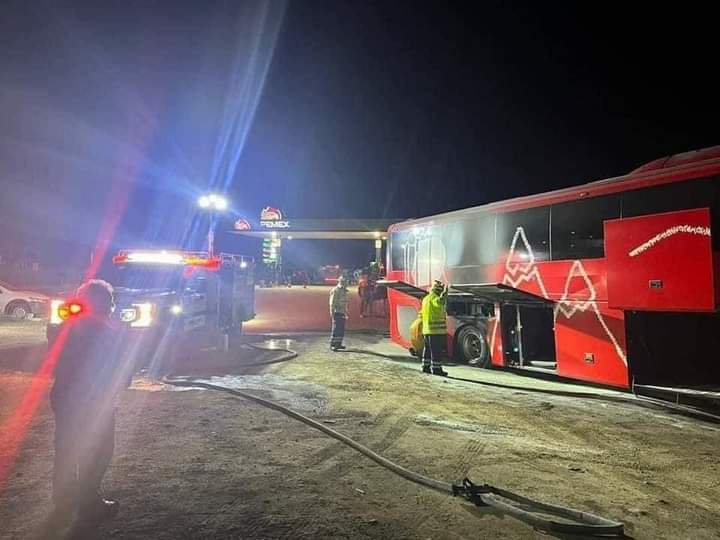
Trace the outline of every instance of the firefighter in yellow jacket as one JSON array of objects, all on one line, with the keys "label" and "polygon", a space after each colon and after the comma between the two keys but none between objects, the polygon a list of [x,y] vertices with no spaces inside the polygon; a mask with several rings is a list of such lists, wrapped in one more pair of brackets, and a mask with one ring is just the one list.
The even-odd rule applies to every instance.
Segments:
[{"label": "firefighter in yellow jacket", "polygon": [[442,368],[442,358],[445,350],[447,338],[446,309],[448,289],[441,281],[436,279],[430,291],[423,299],[421,308],[422,324],[422,331],[424,338],[424,348],[422,362],[422,372],[442,376],[449,375]]}]

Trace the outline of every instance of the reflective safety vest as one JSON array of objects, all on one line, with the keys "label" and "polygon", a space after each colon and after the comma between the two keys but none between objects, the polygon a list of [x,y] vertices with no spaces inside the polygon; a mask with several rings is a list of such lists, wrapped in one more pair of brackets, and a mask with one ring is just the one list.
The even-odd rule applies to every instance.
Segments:
[{"label": "reflective safety vest", "polygon": [[446,296],[430,292],[423,298],[421,310],[422,320],[422,331],[424,335],[435,335],[447,333],[446,318]]}]

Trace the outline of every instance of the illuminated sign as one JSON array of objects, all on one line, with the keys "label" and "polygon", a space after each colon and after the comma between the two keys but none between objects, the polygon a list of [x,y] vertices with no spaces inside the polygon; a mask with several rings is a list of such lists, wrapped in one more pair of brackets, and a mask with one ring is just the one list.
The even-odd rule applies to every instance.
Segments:
[{"label": "illuminated sign", "polygon": [[268,238],[263,238],[263,262],[266,264],[272,264],[277,262],[278,256],[278,249],[281,245],[279,240],[275,240]]},{"label": "illuminated sign", "polygon": [[262,209],[261,213],[260,222],[261,226],[268,228],[289,228],[289,221],[283,219],[282,211],[278,208],[268,206]]},{"label": "illuminated sign", "polygon": [[251,229],[251,225],[248,220],[241,218],[234,223],[234,229],[238,231],[244,231],[249,230]]}]

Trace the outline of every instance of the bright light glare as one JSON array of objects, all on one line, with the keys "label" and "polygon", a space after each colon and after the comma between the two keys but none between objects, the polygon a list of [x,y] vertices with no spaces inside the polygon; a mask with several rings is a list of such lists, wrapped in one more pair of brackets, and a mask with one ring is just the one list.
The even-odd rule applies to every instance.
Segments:
[{"label": "bright light glare", "polygon": [[182,306],[178,304],[175,304],[170,307],[170,312],[174,315],[180,315],[182,312],[183,311]]},{"label": "bright light glare", "polygon": [[228,202],[226,198],[220,195],[214,194],[202,195],[204,196],[199,197],[198,202],[199,207],[205,209],[211,208],[213,210],[222,211],[228,208]]},{"label": "bright light glare", "polygon": [[64,301],[60,299],[53,299],[51,302],[51,306],[50,323],[56,325],[61,324],[63,320],[60,316],[59,312],[59,308],[63,305]]},{"label": "bright light glare", "polygon": [[226,209],[228,205],[228,203],[226,199],[222,197],[218,196],[217,196],[214,201],[214,205],[216,209],[221,211]]},{"label": "bright light glare", "polygon": [[135,252],[127,254],[127,260],[130,262],[157,264],[184,264],[183,255],[178,253],[172,253],[161,251],[163,252]]},{"label": "bright light glare", "polygon": [[69,304],[69,310],[71,314],[77,314],[81,312],[82,311],[82,307],[80,304],[76,303],[73,303]]},{"label": "bright light glare", "polygon": [[240,268],[244,268],[243,269],[247,267],[247,262],[245,261],[241,261],[240,266]]},{"label": "bright light glare", "polygon": [[381,234],[380,232],[375,231],[373,234],[375,238],[380,238]]},{"label": "bright light glare", "polygon": [[154,305],[151,303],[143,303],[139,304],[133,304],[137,311],[137,318],[131,323],[131,327],[147,327],[151,325],[153,321],[153,317]]}]

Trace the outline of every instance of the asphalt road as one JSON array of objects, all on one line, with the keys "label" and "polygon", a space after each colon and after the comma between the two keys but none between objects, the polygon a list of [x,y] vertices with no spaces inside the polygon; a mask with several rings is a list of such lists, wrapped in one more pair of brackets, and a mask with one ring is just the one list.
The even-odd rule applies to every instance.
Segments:
[{"label": "asphalt road", "polygon": [[[291,288],[281,287],[265,289],[256,289],[256,318],[246,323],[244,329],[245,333],[254,334],[306,332],[329,332],[330,325],[329,310],[329,296],[331,287],[323,286],[310,286],[306,289],[298,285]],[[362,330],[388,331],[388,321],[385,317],[377,316],[364,318],[360,317],[360,302],[356,287],[350,287],[350,315],[347,325],[347,331]],[[375,303],[376,313],[380,313],[381,303]]]}]

